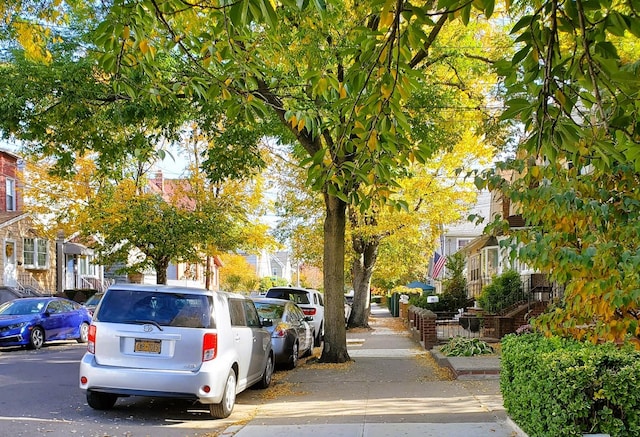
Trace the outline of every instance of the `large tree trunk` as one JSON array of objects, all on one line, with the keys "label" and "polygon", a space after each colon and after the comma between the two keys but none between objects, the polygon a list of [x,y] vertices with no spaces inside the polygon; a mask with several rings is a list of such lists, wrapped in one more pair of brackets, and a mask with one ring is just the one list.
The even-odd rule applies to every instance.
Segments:
[{"label": "large tree trunk", "polygon": [[379,243],[378,238],[370,238],[366,240],[357,237],[353,237],[353,248],[357,255],[353,262],[352,269],[354,296],[352,307],[352,311],[348,323],[349,327],[360,327],[369,328],[368,321],[370,313],[370,289],[371,279],[377,258]]},{"label": "large tree trunk", "polygon": [[324,228],[324,254],[323,267],[325,307],[325,328],[324,345],[320,361],[327,363],[342,363],[350,360],[347,350],[346,339],[346,329],[344,321],[344,262],[346,211],[346,203],[336,197],[324,194],[326,213]]}]

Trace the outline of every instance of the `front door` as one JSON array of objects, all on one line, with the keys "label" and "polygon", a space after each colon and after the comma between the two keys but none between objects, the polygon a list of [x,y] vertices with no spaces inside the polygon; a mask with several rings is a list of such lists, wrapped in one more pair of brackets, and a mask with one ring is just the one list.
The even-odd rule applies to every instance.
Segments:
[{"label": "front door", "polygon": [[17,286],[16,256],[15,252],[16,246],[15,241],[5,240],[4,247],[5,245],[4,254],[4,261],[3,282],[5,286],[13,287]]}]

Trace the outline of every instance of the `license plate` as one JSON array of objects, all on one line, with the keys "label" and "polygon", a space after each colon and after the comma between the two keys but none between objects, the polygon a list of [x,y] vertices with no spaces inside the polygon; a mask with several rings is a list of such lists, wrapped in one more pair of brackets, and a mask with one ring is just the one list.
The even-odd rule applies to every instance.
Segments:
[{"label": "license plate", "polygon": [[151,340],[135,339],[134,352],[147,353],[156,354],[160,354],[161,350],[161,340]]}]

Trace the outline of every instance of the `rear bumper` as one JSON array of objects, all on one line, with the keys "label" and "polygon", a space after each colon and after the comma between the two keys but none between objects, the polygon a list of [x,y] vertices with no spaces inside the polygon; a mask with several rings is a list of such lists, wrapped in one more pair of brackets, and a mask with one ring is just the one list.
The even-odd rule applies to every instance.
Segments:
[{"label": "rear bumper", "polygon": [[[80,363],[79,380],[79,388],[84,391],[92,391],[116,394],[120,396],[130,396],[134,395],[156,397],[164,397],[194,399],[204,404],[221,403],[229,369],[222,369],[218,366],[203,366],[199,371],[185,371],[150,369],[130,368],[110,366],[102,366],[96,363],[93,354],[85,353]],[[86,383],[82,383],[82,377],[87,379]],[[204,387],[210,387],[208,393]]]}]

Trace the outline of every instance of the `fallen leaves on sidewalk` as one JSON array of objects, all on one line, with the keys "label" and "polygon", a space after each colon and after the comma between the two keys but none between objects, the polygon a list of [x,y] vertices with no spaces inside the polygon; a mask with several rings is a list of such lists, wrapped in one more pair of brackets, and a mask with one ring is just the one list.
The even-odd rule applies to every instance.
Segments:
[{"label": "fallen leaves on sidewalk", "polygon": [[300,396],[308,393],[307,392],[301,391],[297,391],[294,389],[300,385],[297,383],[292,383],[284,381],[272,383],[270,387],[262,392],[261,397],[264,400],[272,400],[284,396]]},{"label": "fallen leaves on sidewalk", "polygon": [[455,379],[453,372],[447,367],[443,367],[439,366],[433,357],[430,353],[415,355],[416,361],[422,366],[428,369],[430,371],[420,378],[420,381],[451,381]]}]

